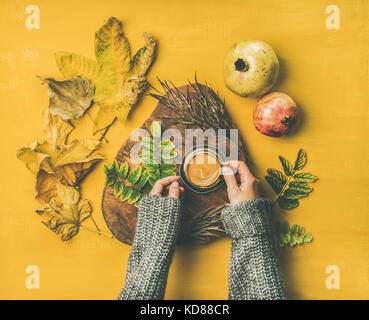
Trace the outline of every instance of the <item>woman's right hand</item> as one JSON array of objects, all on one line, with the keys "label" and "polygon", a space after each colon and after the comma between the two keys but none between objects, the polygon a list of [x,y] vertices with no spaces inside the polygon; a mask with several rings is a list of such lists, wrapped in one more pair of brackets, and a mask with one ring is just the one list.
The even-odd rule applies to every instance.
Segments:
[{"label": "woman's right hand", "polygon": [[180,192],[184,192],[184,188],[180,187],[178,181],[180,177],[178,176],[168,176],[168,177],[157,180],[152,189],[150,193],[152,195],[154,195],[162,197],[162,193],[164,190],[168,190],[168,198],[180,199],[179,198]]},{"label": "woman's right hand", "polygon": [[[227,187],[227,191],[229,200],[231,204],[235,204],[241,202],[253,199],[259,198],[259,180],[254,177],[244,161],[229,161],[222,163],[222,171]],[[237,182],[232,168],[236,169],[240,177],[240,186]]]}]

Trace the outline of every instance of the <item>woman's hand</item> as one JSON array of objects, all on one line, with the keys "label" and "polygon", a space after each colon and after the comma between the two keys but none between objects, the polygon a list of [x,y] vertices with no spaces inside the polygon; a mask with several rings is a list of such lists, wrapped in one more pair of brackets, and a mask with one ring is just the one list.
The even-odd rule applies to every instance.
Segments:
[{"label": "woman's hand", "polygon": [[[229,161],[222,163],[222,171],[227,187],[228,197],[231,204],[234,204],[248,200],[259,198],[259,180],[254,177],[247,166],[245,162],[241,161]],[[232,168],[236,169],[240,177],[240,185],[237,184],[236,178],[233,172]]]},{"label": "woman's hand", "polygon": [[156,181],[150,193],[151,195],[162,196],[163,196],[162,193],[164,190],[168,190],[168,197],[170,198],[179,199],[180,192],[184,192],[184,188],[180,187],[178,181],[180,177],[178,176],[170,176]]}]

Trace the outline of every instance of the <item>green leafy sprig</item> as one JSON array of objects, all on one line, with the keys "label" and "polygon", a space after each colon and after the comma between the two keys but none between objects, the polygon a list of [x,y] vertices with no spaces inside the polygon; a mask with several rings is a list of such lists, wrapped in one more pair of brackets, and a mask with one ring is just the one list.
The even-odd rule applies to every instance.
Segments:
[{"label": "green leafy sprig", "polygon": [[157,180],[164,178],[168,176],[172,176],[176,175],[175,171],[176,165],[172,159],[177,156],[174,143],[169,140],[161,140],[162,135],[160,122],[154,120],[151,126],[151,131],[152,137],[144,137],[142,140],[142,152],[139,157],[143,166],[147,172],[149,184],[153,186]]},{"label": "green leafy sprig", "polygon": [[265,176],[266,181],[270,184],[277,196],[273,203],[278,202],[280,207],[283,209],[291,209],[296,208],[299,204],[299,199],[307,196],[314,190],[308,183],[317,181],[319,177],[307,172],[299,172],[305,167],[307,160],[307,153],[301,148],[298,153],[297,158],[294,165],[287,159],[282,156],[278,156],[282,165],[284,173],[276,169],[271,168],[267,169],[267,176]]},{"label": "green leafy sprig", "polygon": [[283,222],[278,222],[276,226],[276,232],[278,239],[279,244],[281,247],[288,246],[293,247],[296,245],[301,245],[305,243],[310,243],[313,239],[311,233],[307,233],[304,227],[299,225],[295,224],[291,227],[287,221]]},{"label": "green leafy sprig", "polygon": [[[169,140],[161,140],[161,127],[159,122],[154,121],[151,127],[151,131],[153,138],[149,137],[142,138],[142,151],[139,157],[142,165],[138,165],[132,169],[126,161],[120,164],[115,159],[111,166],[104,164],[103,170],[106,175],[105,187],[113,187],[115,196],[123,201],[128,201],[129,204],[134,204],[137,208],[139,205],[139,201],[143,195],[150,192],[156,181],[162,178],[175,175],[176,164],[171,160],[178,155],[174,150],[174,143]],[[157,161],[155,157],[157,148],[160,152],[159,154],[161,160]],[[157,145],[161,146],[158,148]]]},{"label": "green leafy sprig", "polygon": [[143,176],[142,166],[137,166],[131,170],[130,169],[128,162],[124,162],[119,166],[118,162],[115,159],[110,167],[105,164],[104,163],[103,170],[107,176],[105,184],[106,187],[112,186],[114,189],[114,195],[119,198],[123,201],[128,201],[129,204],[134,204],[138,207],[138,201],[141,197],[143,193],[142,187],[145,187],[146,181],[141,188],[137,185]]}]

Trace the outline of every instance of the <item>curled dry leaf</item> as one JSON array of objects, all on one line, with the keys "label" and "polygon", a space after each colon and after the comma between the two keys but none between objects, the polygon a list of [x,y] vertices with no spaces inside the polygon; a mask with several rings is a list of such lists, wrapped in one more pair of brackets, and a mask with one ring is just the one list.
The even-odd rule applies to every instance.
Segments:
[{"label": "curled dry leaf", "polygon": [[48,94],[50,98],[49,107],[50,113],[54,115],[58,115],[65,120],[80,118],[91,105],[94,95],[95,87],[91,80],[81,78],[79,75],[70,79],[63,81],[57,81],[52,78],[40,78],[43,82],[48,84]]},{"label": "curled dry leaf", "polygon": [[112,16],[95,34],[95,51],[96,61],[84,57],[76,54],[62,51],[58,51],[55,55],[56,61],[60,71],[67,78],[73,77],[79,75],[92,81],[96,87],[94,101],[100,107],[94,122],[94,132],[99,131],[111,125],[116,118],[124,123],[132,106],[137,103],[139,97],[148,85],[145,76],[154,59],[157,42],[150,34],[144,32],[144,37],[146,45],[142,48],[131,59],[131,52],[129,43],[123,32],[123,26],[121,21]]},{"label": "curled dry leaf", "polygon": [[57,234],[60,234],[63,241],[67,241],[74,237],[79,231],[82,222],[91,216],[92,209],[88,200],[86,199],[80,200],[80,194],[78,190],[73,187],[67,186],[57,182],[55,186],[56,194],[57,197],[52,200],[36,211],[39,215],[43,215],[46,219],[43,222],[48,228]]},{"label": "curled dry leaf", "polygon": [[57,183],[59,182],[65,185],[73,186],[77,186],[81,181],[89,172],[95,164],[104,159],[102,155],[91,155],[100,145],[99,140],[73,140],[70,144],[66,144],[66,139],[73,128],[69,122],[63,120],[58,116],[52,115],[47,108],[44,113],[44,129],[45,141],[41,144],[36,141],[30,145],[19,148],[17,154],[17,158],[24,162],[27,167],[36,177],[36,199],[42,203],[47,203],[57,195]]}]

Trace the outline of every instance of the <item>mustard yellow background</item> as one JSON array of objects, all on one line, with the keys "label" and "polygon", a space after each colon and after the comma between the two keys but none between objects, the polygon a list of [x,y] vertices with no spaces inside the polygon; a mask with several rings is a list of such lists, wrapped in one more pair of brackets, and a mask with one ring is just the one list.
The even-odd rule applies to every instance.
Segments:
[{"label": "mustard yellow background", "polygon": [[[299,148],[307,149],[309,160],[306,170],[319,176],[320,180],[314,186],[314,191],[297,209],[284,213],[276,210],[276,214],[290,222],[304,225],[315,236],[312,244],[282,250],[282,264],[290,299],[369,299],[368,146],[368,0],[307,1],[285,0],[233,0],[141,1],[113,0],[96,1],[0,0],[0,122],[1,149],[0,209],[0,299],[115,299],[123,284],[130,247],[115,240],[83,230],[70,242],[62,243],[58,237],[41,224],[40,217],[33,211],[40,206],[34,199],[34,177],[16,157],[16,148],[38,139],[43,140],[42,110],[48,105],[47,89],[35,75],[50,76],[62,79],[52,55],[57,50],[71,51],[94,59],[93,34],[110,15],[121,19],[133,50],[137,50],[143,43],[142,33],[148,31],[157,37],[159,44],[157,59],[149,75],[149,80],[157,86],[156,77],[171,80],[178,85],[183,84],[197,72],[200,81],[208,81],[226,100],[227,106],[242,132],[256,165],[255,170],[267,195],[274,195],[263,179],[267,167],[280,168],[278,154],[294,159]],[[223,82],[222,67],[225,53],[234,42],[247,39],[266,40],[275,50],[281,62],[280,78],[273,90],[287,93],[293,97],[301,108],[301,125],[292,135],[282,138],[269,138],[257,132],[252,123],[252,110],[256,100],[238,97],[227,89]],[[170,270],[166,299],[227,299],[227,268],[230,251],[230,239],[222,239],[211,244],[197,247],[178,247]],[[110,163],[131,131],[141,125],[154,109],[157,102],[146,96],[132,114],[126,126],[116,122],[107,135],[109,142],[100,150]],[[82,184],[82,196],[92,201],[94,218],[103,231],[108,231],[100,209],[104,178],[100,164]],[[40,30],[28,30],[25,26],[25,9],[31,3],[40,8]],[[327,30],[325,9],[330,3],[340,7],[340,30]],[[40,269],[40,290],[28,290],[25,285],[26,275],[25,270],[28,265],[37,265]],[[326,289],[326,268],[331,264],[340,268],[340,290]],[[76,123],[77,127],[71,137],[90,137],[92,124],[87,116]],[[94,106],[90,111],[92,117],[97,110]]]}]

